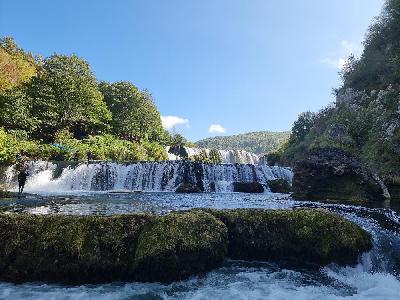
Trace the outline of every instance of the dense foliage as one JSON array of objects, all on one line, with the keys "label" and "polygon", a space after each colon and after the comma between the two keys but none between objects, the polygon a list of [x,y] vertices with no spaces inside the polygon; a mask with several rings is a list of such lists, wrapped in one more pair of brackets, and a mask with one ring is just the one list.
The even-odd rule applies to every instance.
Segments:
[{"label": "dense foliage", "polygon": [[151,95],[147,92],[141,91],[130,82],[116,82],[111,84],[103,81],[99,86],[107,104],[112,113],[113,117],[111,124],[113,133],[123,138],[139,140],[145,138],[149,138],[153,140],[162,137],[164,133],[159,113],[156,108]]},{"label": "dense foliage", "polygon": [[343,82],[342,86],[336,90],[336,103],[316,114],[310,113],[302,114],[294,124],[290,138],[288,142],[280,153],[283,161],[292,164],[313,148],[336,148],[341,149],[360,158],[364,166],[374,173],[379,173],[385,175],[400,174],[400,156],[400,0],[387,0],[381,15],[370,27],[364,43],[365,48],[362,55],[358,60],[351,56],[341,74]]},{"label": "dense foliage", "polygon": [[72,160],[85,158],[89,150],[95,159],[130,160],[165,159],[166,155],[163,146],[173,142],[174,138],[162,128],[160,116],[150,94],[146,91],[141,91],[130,82],[98,82],[86,61],[75,55],[64,55],[54,54],[46,58],[34,57],[17,46],[11,37],[0,38],[0,163],[12,163],[17,152],[22,149],[32,158],[42,159]]},{"label": "dense foliage", "polygon": [[227,150],[244,150],[258,154],[262,154],[270,152],[277,149],[288,139],[289,133],[285,132],[278,132],[260,131],[258,132],[254,132],[236,135],[228,136],[218,136],[204,139],[199,141],[195,143],[197,147],[206,148],[213,148]]},{"label": "dense foliage", "polygon": [[204,149],[203,149],[198,153],[188,158],[193,161],[197,161],[205,163],[209,163],[218,164],[222,163],[223,160],[220,152],[216,149],[209,149],[211,150],[207,153],[208,152]]}]

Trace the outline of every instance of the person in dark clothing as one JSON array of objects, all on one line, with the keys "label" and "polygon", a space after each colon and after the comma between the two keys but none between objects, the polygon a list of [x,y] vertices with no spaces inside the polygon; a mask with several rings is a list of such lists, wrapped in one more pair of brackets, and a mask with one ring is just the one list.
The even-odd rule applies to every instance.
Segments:
[{"label": "person in dark clothing", "polygon": [[25,170],[21,170],[18,175],[19,191],[19,193],[22,193],[26,182],[26,180],[29,175],[27,171]]},{"label": "person in dark clothing", "polygon": [[20,150],[16,155],[16,162],[18,162],[22,159],[24,155],[24,151],[22,150]]}]

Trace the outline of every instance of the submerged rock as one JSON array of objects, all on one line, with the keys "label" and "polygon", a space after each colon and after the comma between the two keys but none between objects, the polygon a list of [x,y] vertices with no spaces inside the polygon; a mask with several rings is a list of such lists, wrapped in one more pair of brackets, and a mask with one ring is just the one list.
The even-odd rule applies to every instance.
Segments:
[{"label": "submerged rock", "polygon": [[288,181],[284,179],[277,179],[275,180],[270,180],[266,183],[268,183],[268,187],[270,188],[271,192],[276,193],[290,193],[291,191],[291,187]]},{"label": "submerged rock", "polygon": [[261,183],[257,182],[233,182],[233,190],[234,192],[253,193],[262,193],[264,192],[264,188]]},{"label": "submerged rock", "polygon": [[373,176],[362,169],[361,162],[355,157],[350,155],[339,149],[317,149],[310,153],[304,160],[297,162],[294,168],[294,173],[292,185],[293,191],[293,197],[297,199],[316,200],[321,200],[325,199],[334,200],[384,200],[383,192],[378,182],[373,179]]},{"label": "submerged rock", "polygon": [[169,282],[186,278],[194,274],[203,273],[221,265],[227,252],[227,228],[223,223],[208,213],[200,211],[193,211],[182,213],[173,213],[159,218],[152,228],[144,233],[140,238],[135,257],[136,266],[139,278],[146,281],[154,281]]},{"label": "submerged rock", "polygon": [[338,215],[322,209],[287,209],[283,210],[255,209],[211,210],[210,208],[209,212],[220,219],[228,228],[229,241],[228,256],[235,259],[252,260],[272,260],[298,264],[313,264],[322,265],[333,262],[341,264],[354,264],[361,253],[372,248],[371,235],[355,224]]},{"label": "submerged rock", "polygon": [[358,226],[338,215],[319,209],[270,210],[258,209],[239,209],[229,210],[195,209],[190,211],[172,213],[164,216],[156,216],[144,214],[105,216],[34,215],[24,214],[0,213],[0,280],[14,282],[45,281],[81,284],[128,280],[169,282],[187,278],[192,275],[203,273],[221,265],[225,257],[254,260],[274,260],[301,264],[306,263],[321,265],[332,262],[343,263],[355,263],[359,254],[371,248],[371,236]]}]

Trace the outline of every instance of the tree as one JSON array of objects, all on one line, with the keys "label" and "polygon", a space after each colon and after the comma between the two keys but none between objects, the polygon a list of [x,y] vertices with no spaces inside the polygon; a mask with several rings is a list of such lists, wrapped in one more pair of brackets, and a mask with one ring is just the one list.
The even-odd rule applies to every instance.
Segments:
[{"label": "tree", "polygon": [[32,101],[32,114],[38,121],[41,128],[37,134],[41,135],[45,132],[51,135],[58,130],[65,128],[71,131],[78,137],[85,136],[106,129],[107,125],[111,118],[111,114],[107,107],[103,97],[98,88],[97,82],[87,62],[75,55],[70,56],[54,54],[48,58],[44,59],[42,67],[38,70],[38,74],[28,83],[27,92]]},{"label": "tree", "polygon": [[211,163],[219,164],[222,163],[222,158],[221,154],[218,150],[214,149],[211,149],[209,153],[209,159]]},{"label": "tree", "polygon": [[32,117],[31,112],[30,100],[26,94],[24,85],[20,85],[2,92],[0,95],[0,126],[7,130],[24,130],[28,132],[32,132],[36,127],[36,121],[34,117]]},{"label": "tree", "polygon": [[103,81],[99,84],[99,88],[102,93],[103,94],[108,107],[112,113],[113,117],[111,123],[113,133],[123,138],[134,140],[147,139],[151,141],[159,141],[160,137],[164,136],[160,115],[153,102],[151,95],[147,92],[143,92],[141,91],[131,83],[126,81],[116,82],[111,84]]},{"label": "tree", "polygon": [[304,112],[300,114],[298,118],[294,123],[292,127],[291,135],[289,141],[289,143],[295,142],[296,143],[303,140],[305,136],[309,133],[314,124],[315,118],[315,114],[311,112],[307,111],[309,112]]},{"label": "tree", "polygon": [[18,47],[14,40],[10,37],[4,37],[0,39],[0,93],[12,88],[22,83],[27,81],[36,74],[36,68],[35,61],[32,54],[26,52],[22,49]]}]

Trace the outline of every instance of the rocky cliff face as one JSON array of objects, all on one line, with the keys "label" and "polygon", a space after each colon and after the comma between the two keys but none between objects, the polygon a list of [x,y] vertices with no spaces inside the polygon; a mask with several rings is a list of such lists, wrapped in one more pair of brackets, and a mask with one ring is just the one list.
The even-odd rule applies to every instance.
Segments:
[{"label": "rocky cliff face", "polygon": [[344,152],[338,149],[318,149],[313,151],[304,159],[296,163],[294,170],[293,185],[293,196],[298,199],[311,199],[320,200],[324,199],[341,200],[384,200],[384,192],[379,182],[375,180],[373,175],[364,170],[359,159]]}]

